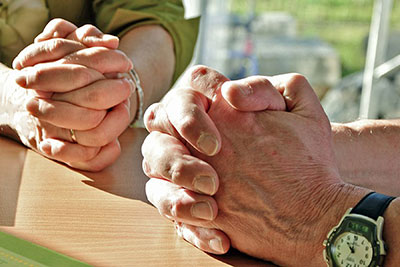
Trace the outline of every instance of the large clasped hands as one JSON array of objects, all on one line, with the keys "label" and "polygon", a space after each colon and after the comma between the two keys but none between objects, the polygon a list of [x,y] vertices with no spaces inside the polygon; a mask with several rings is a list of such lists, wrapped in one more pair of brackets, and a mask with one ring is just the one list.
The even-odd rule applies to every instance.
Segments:
[{"label": "large clasped hands", "polygon": [[[322,243],[333,222],[340,216],[349,191],[357,190],[340,179],[333,152],[330,124],[315,94],[306,79],[302,75],[292,74],[269,77],[256,76],[237,81],[231,81],[214,70],[200,66],[189,71],[182,87],[170,92],[161,102],[150,107],[145,116],[146,125],[150,133],[142,146],[144,171],[151,178],[146,187],[147,198],[158,208],[161,214],[175,222],[179,233],[187,240],[203,250],[218,254],[226,252],[230,245],[250,255],[272,261],[280,265],[291,266],[319,266],[323,264]],[[206,146],[202,146],[202,136],[207,136]]]}]

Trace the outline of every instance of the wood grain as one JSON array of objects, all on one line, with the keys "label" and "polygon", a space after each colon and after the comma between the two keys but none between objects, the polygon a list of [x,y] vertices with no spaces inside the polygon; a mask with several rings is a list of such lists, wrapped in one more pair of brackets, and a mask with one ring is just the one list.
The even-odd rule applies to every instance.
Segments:
[{"label": "wood grain", "polygon": [[210,255],[195,248],[177,236],[173,226],[169,221],[161,217],[155,208],[148,203],[145,196],[144,187],[147,180],[142,171],[141,166],[142,157],[140,153],[140,146],[146,134],[143,129],[129,129],[121,136],[122,154],[117,162],[102,172],[94,173],[77,171],[45,158],[6,138],[0,138],[0,231],[7,232],[96,266],[265,266],[269,266],[265,263],[248,257],[234,250],[223,256]]}]

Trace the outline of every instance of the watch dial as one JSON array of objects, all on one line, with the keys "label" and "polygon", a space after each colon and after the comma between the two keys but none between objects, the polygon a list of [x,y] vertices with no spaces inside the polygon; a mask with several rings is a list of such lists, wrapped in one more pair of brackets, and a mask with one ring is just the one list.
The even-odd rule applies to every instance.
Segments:
[{"label": "watch dial", "polygon": [[341,234],[335,241],[334,240],[332,253],[337,266],[352,267],[357,267],[368,266],[371,262],[373,254],[372,244],[363,236],[349,232]]}]

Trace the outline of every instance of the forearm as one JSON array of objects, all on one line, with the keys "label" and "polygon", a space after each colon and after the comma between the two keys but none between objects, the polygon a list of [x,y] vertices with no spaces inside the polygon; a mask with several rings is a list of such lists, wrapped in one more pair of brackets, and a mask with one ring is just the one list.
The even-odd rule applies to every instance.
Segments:
[{"label": "forearm", "polygon": [[[175,64],[174,48],[172,39],[168,33],[160,25],[148,25],[132,29],[122,37],[120,43],[120,49],[127,54],[129,58],[133,61],[136,70],[140,78],[144,93],[144,110],[152,103],[161,99],[171,85]],[[131,113],[134,117],[137,105],[136,100],[136,94],[131,95]]]},{"label": "forearm", "polygon": [[400,196],[400,183],[399,179],[400,169],[400,120],[361,120],[355,122],[344,124],[332,124],[334,146],[337,162],[342,179],[347,182],[374,190],[380,192],[396,196]]}]

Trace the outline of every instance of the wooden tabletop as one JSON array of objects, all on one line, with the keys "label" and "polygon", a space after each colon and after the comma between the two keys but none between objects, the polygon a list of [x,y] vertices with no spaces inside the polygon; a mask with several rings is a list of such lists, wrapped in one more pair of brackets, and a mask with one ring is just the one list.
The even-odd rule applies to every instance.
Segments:
[{"label": "wooden tabletop", "polygon": [[45,158],[17,143],[6,138],[0,137],[0,230],[49,248],[95,266],[268,266],[267,264],[244,255],[234,250],[223,256],[215,256],[200,251],[177,236],[172,223],[160,216],[157,210],[147,202],[144,189],[147,178],[142,173],[140,147],[146,133],[143,129],[129,129],[120,138],[122,153],[118,161],[102,172],[94,173],[77,171]]}]

